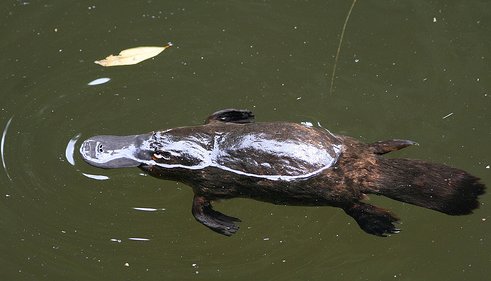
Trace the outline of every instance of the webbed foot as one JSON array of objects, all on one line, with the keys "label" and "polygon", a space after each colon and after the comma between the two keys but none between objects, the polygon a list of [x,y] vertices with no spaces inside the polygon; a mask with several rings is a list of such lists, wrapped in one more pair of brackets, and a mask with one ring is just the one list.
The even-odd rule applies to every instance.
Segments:
[{"label": "webbed foot", "polygon": [[387,210],[369,204],[358,202],[344,208],[345,212],[356,220],[361,229],[370,234],[385,237],[389,234],[395,234],[400,232],[400,229],[396,228],[394,224],[400,220]]},{"label": "webbed foot", "polygon": [[218,233],[228,236],[232,235],[239,230],[239,226],[234,222],[240,222],[241,220],[237,218],[225,215],[217,211],[213,210],[212,206],[210,201],[205,198],[201,196],[195,196],[193,200],[192,213],[196,220],[212,230]]},{"label": "webbed foot", "polygon": [[391,140],[379,141],[369,144],[370,148],[374,154],[378,154],[380,155],[399,150],[412,145],[418,145],[418,143],[408,140],[395,139]]}]

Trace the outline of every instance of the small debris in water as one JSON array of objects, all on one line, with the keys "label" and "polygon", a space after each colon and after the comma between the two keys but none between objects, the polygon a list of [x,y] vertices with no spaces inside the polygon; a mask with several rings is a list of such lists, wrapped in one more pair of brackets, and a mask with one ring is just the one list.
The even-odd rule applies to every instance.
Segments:
[{"label": "small debris in water", "polygon": [[129,267],[130,266],[128,262],[127,261],[124,265],[124,266]]},{"label": "small debris in water", "polygon": [[100,85],[108,82],[112,79],[108,78],[99,78],[97,79],[96,79],[88,83],[89,87],[90,86]]},{"label": "small debris in water", "polygon": [[313,127],[313,124],[312,123],[307,121],[304,121],[300,123],[303,125],[309,127]]},{"label": "small debris in water", "polygon": [[173,45],[170,41],[166,46],[146,46],[138,47],[127,49],[120,51],[118,55],[110,55],[105,58],[100,60],[94,61],[94,63],[98,64],[104,67],[117,66],[129,65],[133,65],[154,57]]},{"label": "small debris in water", "polygon": [[[192,266],[193,268],[197,269],[200,267],[195,263],[193,263]],[[196,269],[195,274],[199,274],[199,271],[197,270]]]},{"label": "small debris in water", "polygon": [[490,169],[491,167],[489,164],[488,166],[487,164],[486,169]]},{"label": "small debris in water", "polygon": [[433,22],[436,23],[437,21],[436,17],[433,17]]},{"label": "small debris in water", "polygon": [[452,112],[448,114],[441,118],[444,119],[445,119],[453,115],[455,113]]}]

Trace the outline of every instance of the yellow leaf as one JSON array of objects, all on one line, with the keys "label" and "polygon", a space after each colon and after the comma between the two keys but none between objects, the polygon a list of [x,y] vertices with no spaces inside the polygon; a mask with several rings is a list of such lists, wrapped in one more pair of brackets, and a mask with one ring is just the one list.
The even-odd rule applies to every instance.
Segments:
[{"label": "yellow leaf", "polygon": [[127,49],[120,52],[118,56],[110,55],[102,60],[95,61],[95,63],[106,67],[111,66],[132,65],[156,56],[166,49],[172,46],[172,44],[170,41],[166,46],[160,47],[139,47]]}]

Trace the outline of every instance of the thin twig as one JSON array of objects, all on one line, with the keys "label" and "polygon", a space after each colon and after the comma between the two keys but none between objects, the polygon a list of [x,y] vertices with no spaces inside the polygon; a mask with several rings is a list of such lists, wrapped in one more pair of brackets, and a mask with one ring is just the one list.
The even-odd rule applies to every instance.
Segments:
[{"label": "thin twig", "polygon": [[352,4],[345,19],[345,20],[340,37],[339,43],[336,54],[334,62],[332,74],[331,79],[330,89],[329,91],[332,96],[332,92],[333,94],[334,79],[336,71],[337,64],[340,52],[341,47],[343,40],[345,31],[352,11],[354,7],[357,0],[353,0]]}]

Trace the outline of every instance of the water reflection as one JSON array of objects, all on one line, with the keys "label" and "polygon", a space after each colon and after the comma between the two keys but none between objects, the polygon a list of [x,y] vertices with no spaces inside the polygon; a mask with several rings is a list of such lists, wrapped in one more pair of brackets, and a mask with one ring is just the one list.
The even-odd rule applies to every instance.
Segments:
[{"label": "water reflection", "polygon": [[[127,240],[132,241],[144,241],[142,242],[150,241],[150,239],[149,238],[137,237],[131,237],[127,238]],[[115,238],[111,238],[110,241],[112,242],[121,243],[124,241],[121,239]]]},{"label": "water reflection", "polygon": [[146,238],[135,237],[132,237],[128,238],[128,240],[133,241],[150,241],[150,239]]},{"label": "water reflection", "polygon": [[156,208],[140,207],[133,207],[134,210],[146,212],[155,212],[161,210],[161,211],[165,211],[167,209],[163,208],[158,209]]},{"label": "water reflection", "polygon": [[94,86],[103,84],[108,82],[112,79],[108,78],[99,78],[97,79],[96,79],[88,83],[89,86]]},{"label": "water reflection", "polygon": [[111,179],[107,176],[103,175],[97,175],[85,173],[83,173],[81,174],[89,178],[97,180],[106,180]]}]

